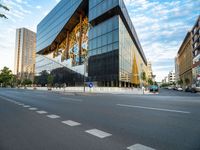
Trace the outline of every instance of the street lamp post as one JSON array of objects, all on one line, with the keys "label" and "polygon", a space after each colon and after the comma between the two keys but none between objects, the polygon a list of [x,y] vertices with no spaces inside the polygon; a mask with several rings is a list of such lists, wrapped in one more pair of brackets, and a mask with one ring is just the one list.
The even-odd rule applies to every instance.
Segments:
[{"label": "street lamp post", "polygon": [[84,86],[83,92],[85,93],[86,91],[86,83],[85,85],[86,80],[85,75],[86,77],[86,70],[88,58],[88,56],[85,57],[84,66],[84,84],[83,82]]}]

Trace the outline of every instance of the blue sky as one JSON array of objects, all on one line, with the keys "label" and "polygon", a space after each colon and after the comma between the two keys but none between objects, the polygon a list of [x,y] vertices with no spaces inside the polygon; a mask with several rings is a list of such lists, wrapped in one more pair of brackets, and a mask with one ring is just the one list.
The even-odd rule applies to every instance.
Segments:
[{"label": "blue sky", "polygon": [[[152,62],[154,72],[158,81],[161,81],[162,78],[167,75],[168,72],[174,69],[174,58],[188,30],[190,30],[194,24],[196,20],[198,15],[200,15],[200,0],[124,0],[128,9],[129,13],[137,32],[139,38],[147,58]],[[0,70],[3,66],[7,66],[13,70],[14,64],[15,35],[16,28],[25,27],[30,29],[36,32],[36,26],[46,15],[60,0],[0,0],[0,1],[4,3],[10,8],[10,12],[6,12],[9,19],[7,20],[0,20]]]}]

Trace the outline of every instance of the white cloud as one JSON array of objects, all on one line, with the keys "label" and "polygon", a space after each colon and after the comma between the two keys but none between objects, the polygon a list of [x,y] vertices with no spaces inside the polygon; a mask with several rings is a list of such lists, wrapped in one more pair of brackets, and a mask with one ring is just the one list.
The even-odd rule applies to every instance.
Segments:
[{"label": "white cloud", "polygon": [[[190,22],[195,20],[198,14],[194,14],[195,9],[198,9],[200,13],[200,9],[195,6],[200,5],[200,1],[187,0],[181,1],[182,0],[162,2],[162,0],[158,1],[142,0],[125,0],[126,5],[128,9],[129,13],[135,27],[142,46],[145,52],[147,58],[154,64],[153,69],[157,75],[157,80],[161,81],[161,80],[168,72],[172,70],[173,66],[173,62],[177,52],[187,31],[191,29],[193,24]],[[168,63],[168,67],[164,66],[165,63]],[[164,71],[162,70],[162,66],[166,70]],[[163,76],[162,78],[161,73]]]},{"label": "white cloud", "polygon": [[43,8],[39,5],[35,7],[38,9],[40,9]]},{"label": "white cloud", "polygon": [[58,3],[61,1],[59,0],[54,0]]},{"label": "white cloud", "polygon": [[[157,79],[160,80],[171,70],[173,69],[173,61],[177,51],[187,31],[192,27],[193,23],[196,19],[197,14],[193,14],[193,11],[199,10],[200,0],[181,0],[167,1],[163,2],[162,0],[153,1],[147,0],[125,0],[126,5],[131,18],[135,27],[142,46],[148,59],[153,63],[153,69],[157,76]],[[10,11],[6,13],[9,19],[1,24],[0,33],[0,53],[2,54],[0,60],[0,68],[4,65],[8,64],[9,67],[13,68],[13,63],[15,40],[15,29],[19,27],[25,26],[29,28],[34,31],[38,23],[45,15],[49,13],[53,6],[48,9],[40,9],[45,7],[48,7],[38,3],[36,6],[31,6],[30,0],[3,0],[7,5],[10,9]],[[41,10],[41,16],[36,19],[31,23],[27,22],[23,24],[24,19],[31,18],[35,18],[35,14],[31,12],[31,8],[37,11],[36,8]],[[53,0],[54,4],[59,2],[61,0]]]},{"label": "white cloud", "polygon": [[22,0],[16,0],[16,2],[21,3],[22,3]]}]

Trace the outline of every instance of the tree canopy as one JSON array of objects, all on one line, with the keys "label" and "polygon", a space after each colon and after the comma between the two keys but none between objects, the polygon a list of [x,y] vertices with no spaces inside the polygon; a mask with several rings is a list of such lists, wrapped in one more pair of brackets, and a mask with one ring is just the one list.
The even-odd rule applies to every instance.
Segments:
[{"label": "tree canopy", "polygon": [[[6,6],[0,3],[0,8],[2,8],[7,11],[9,11],[9,8]],[[8,19],[6,15],[2,13],[0,13],[0,18],[3,18]]]},{"label": "tree canopy", "polygon": [[151,85],[153,85],[153,81],[150,77],[148,80],[148,84]]},{"label": "tree canopy", "polygon": [[0,82],[4,88],[5,87],[6,87],[10,85],[11,87],[12,83],[14,77],[11,70],[9,68],[5,67],[1,70],[0,77]]},{"label": "tree canopy", "polygon": [[144,81],[146,81],[146,74],[143,70],[141,73],[141,79]]}]

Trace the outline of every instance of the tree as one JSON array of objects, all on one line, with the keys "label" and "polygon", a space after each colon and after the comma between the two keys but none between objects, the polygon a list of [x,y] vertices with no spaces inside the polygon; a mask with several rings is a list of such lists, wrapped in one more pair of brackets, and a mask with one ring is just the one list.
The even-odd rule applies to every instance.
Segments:
[{"label": "tree", "polygon": [[53,83],[54,78],[53,77],[50,73],[47,78],[48,87],[49,85],[51,87]]},{"label": "tree", "polygon": [[143,82],[143,85],[145,80],[146,82],[146,74],[143,70],[141,73],[141,78]]},{"label": "tree", "polygon": [[185,82],[186,86],[188,86],[190,82],[191,81],[187,78],[185,78]]},{"label": "tree", "polygon": [[[7,11],[9,11],[9,8],[6,6],[0,3],[0,8],[2,8]],[[0,14],[0,18],[3,18],[8,19],[6,15],[1,13]]]},{"label": "tree", "polygon": [[19,79],[18,78],[16,82],[17,86],[18,86],[23,82]]},{"label": "tree", "polygon": [[29,79],[24,79],[22,83],[22,85],[27,86],[27,85],[31,85],[32,83],[33,82]]},{"label": "tree", "polygon": [[41,86],[45,86],[48,82],[47,80],[49,73],[45,70],[40,73],[40,76],[37,77],[37,83],[41,85]]},{"label": "tree", "polygon": [[153,85],[153,81],[150,77],[148,80],[148,84],[151,85]]},{"label": "tree", "polygon": [[34,79],[33,84],[38,84],[39,76],[34,76]]},{"label": "tree", "polygon": [[18,80],[16,75],[13,75],[11,81],[11,87],[14,87],[18,85],[17,82]]},{"label": "tree", "polygon": [[155,80],[154,85],[158,86],[158,84]]},{"label": "tree", "polygon": [[181,85],[182,87],[183,81],[182,79],[181,79],[177,81],[178,85]]},{"label": "tree", "polygon": [[11,70],[8,69],[10,68],[5,67],[1,70],[0,79],[0,83],[4,86],[2,87],[6,87],[12,84],[13,75]]}]

